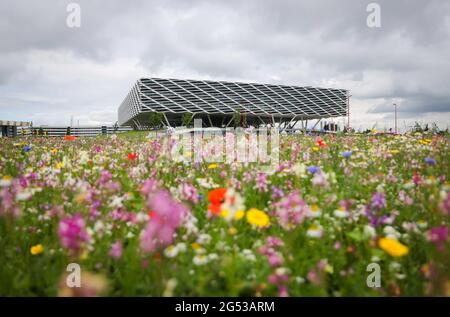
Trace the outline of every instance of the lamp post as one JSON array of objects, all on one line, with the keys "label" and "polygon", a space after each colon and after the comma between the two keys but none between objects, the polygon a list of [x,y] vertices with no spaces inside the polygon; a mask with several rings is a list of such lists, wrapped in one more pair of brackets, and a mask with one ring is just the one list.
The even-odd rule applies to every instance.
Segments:
[{"label": "lamp post", "polygon": [[392,104],[394,105],[394,109],[395,121],[395,127],[394,131],[396,135],[398,133],[397,128],[397,105],[396,103]]},{"label": "lamp post", "polygon": [[349,94],[348,97],[347,112],[348,121],[347,126],[347,131],[350,132],[350,97],[351,97],[353,96]]}]

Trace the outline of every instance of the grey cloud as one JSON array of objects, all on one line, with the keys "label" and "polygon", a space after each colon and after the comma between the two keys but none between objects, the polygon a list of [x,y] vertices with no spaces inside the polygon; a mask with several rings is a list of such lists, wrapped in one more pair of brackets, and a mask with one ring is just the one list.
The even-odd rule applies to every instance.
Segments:
[{"label": "grey cloud", "polygon": [[[358,102],[354,106],[365,110],[368,117],[375,116],[379,119],[391,111],[389,103],[392,99],[401,100],[404,113],[419,114],[439,112],[446,121],[449,117],[450,87],[447,83],[450,77],[450,2],[442,0],[395,0],[304,1],[292,0],[276,0],[222,1],[218,0],[166,1],[74,0],[82,7],[82,28],[70,29],[65,25],[67,0],[61,1],[53,0],[43,1],[5,0],[0,5],[0,116],[31,116],[35,113],[60,113],[59,117],[71,111],[85,122],[109,121],[135,79],[145,76],[242,80],[288,84],[329,86],[350,89]],[[382,27],[377,30],[366,27],[366,5],[375,1],[381,5]],[[9,105],[16,105],[16,111],[6,110]],[[46,120],[44,115],[36,115],[42,122]],[[18,91],[27,96],[18,97]]]}]

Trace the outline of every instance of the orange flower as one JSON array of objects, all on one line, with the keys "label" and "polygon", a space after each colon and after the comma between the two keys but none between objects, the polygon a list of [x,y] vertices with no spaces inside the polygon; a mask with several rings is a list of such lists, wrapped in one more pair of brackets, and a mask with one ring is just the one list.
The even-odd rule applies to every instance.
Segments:
[{"label": "orange flower", "polygon": [[226,188],[216,188],[218,189],[211,190],[208,194],[208,199],[210,203],[215,204],[220,204],[224,201],[225,197],[225,194],[227,190]]},{"label": "orange flower", "polygon": [[68,141],[72,141],[76,139],[76,137],[71,135],[65,135],[64,138],[64,140]]},{"label": "orange flower", "polygon": [[208,194],[208,199],[210,203],[208,210],[214,215],[219,215],[220,213],[221,205],[223,202],[225,198],[225,194],[227,190],[226,188],[216,188],[218,189],[211,190]]},{"label": "orange flower", "polygon": [[135,161],[133,160],[137,159],[138,155],[135,153],[129,153],[128,156],[127,155],[129,161]]}]

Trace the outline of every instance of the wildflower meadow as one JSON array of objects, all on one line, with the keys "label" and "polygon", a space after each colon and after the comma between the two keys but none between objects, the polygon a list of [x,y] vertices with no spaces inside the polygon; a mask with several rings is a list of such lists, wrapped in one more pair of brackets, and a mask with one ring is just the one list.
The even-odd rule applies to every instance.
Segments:
[{"label": "wildflower meadow", "polygon": [[[449,226],[450,222],[450,138],[446,135],[435,135],[424,133],[392,135],[374,133],[357,135],[280,135],[279,161],[274,172],[263,171],[258,162],[194,162],[170,159],[162,147],[163,138],[147,138],[146,133],[132,132],[112,136],[86,137],[27,137],[0,138],[0,296],[348,296],[450,296]],[[82,284],[72,288],[78,278]]]}]

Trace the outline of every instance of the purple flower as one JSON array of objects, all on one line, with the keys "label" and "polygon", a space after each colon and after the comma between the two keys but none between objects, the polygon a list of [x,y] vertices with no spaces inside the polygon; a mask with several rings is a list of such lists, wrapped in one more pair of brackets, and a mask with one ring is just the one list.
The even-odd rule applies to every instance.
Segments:
[{"label": "purple flower", "polygon": [[378,210],[383,208],[386,207],[386,203],[385,194],[381,192],[377,192],[372,195],[371,205],[372,209],[378,209]]},{"label": "purple flower", "polygon": [[365,210],[366,216],[367,216],[369,220],[371,225],[376,227],[383,223],[385,221],[385,217],[379,217],[379,215],[377,215],[378,211],[385,207],[386,207],[386,203],[385,194],[383,193],[377,192],[372,195],[372,197],[371,202],[366,206]]},{"label": "purple flower", "polygon": [[272,191],[272,196],[271,196],[273,200],[277,200],[283,197],[284,195],[284,193],[282,189],[278,187],[274,186],[271,187]]},{"label": "purple flower", "polygon": [[199,199],[199,196],[196,188],[192,185],[188,183],[182,183],[184,184],[180,184],[179,189],[180,194],[182,198],[182,199],[187,200],[193,203],[194,204],[198,203]]},{"label": "purple flower", "polygon": [[32,150],[32,146],[31,145],[27,145],[23,147],[23,151],[26,152],[30,152]]},{"label": "purple flower", "polygon": [[428,157],[426,158],[425,158],[424,162],[425,160],[425,164],[426,163],[433,166],[436,165],[436,160],[433,158]]},{"label": "purple flower", "polygon": [[100,185],[104,185],[110,181],[111,181],[112,177],[111,173],[107,170],[102,170],[100,174],[100,177],[99,181]]},{"label": "purple flower", "polygon": [[316,166],[309,166],[308,168],[307,166],[307,171],[312,174],[314,174],[320,171],[320,167]]},{"label": "purple flower", "polygon": [[112,258],[116,260],[119,259],[122,255],[122,245],[120,241],[121,240],[117,240],[112,246],[110,250],[109,254]]},{"label": "purple flower", "polygon": [[293,229],[296,225],[301,224],[307,215],[311,211],[307,205],[301,198],[298,192],[293,192],[283,198],[278,202],[274,204],[275,210],[275,214],[278,218],[279,224],[284,228],[288,230]]},{"label": "purple flower", "polygon": [[352,151],[345,151],[341,153],[344,158],[350,158],[352,154]]},{"label": "purple flower", "polygon": [[85,222],[79,213],[72,216],[62,219],[59,223],[58,230],[58,234],[61,245],[65,248],[71,251],[78,252],[81,248],[83,243],[89,242],[90,237],[86,230],[85,226]]},{"label": "purple flower", "polygon": [[267,183],[267,175],[264,173],[258,173],[255,179],[256,182],[256,186],[259,191],[265,192],[268,190]]},{"label": "purple flower", "polygon": [[431,228],[427,233],[427,240],[435,244],[439,251],[440,250],[444,250],[444,246],[446,241],[448,241],[449,231],[447,227],[443,225],[440,225],[442,226]]}]

